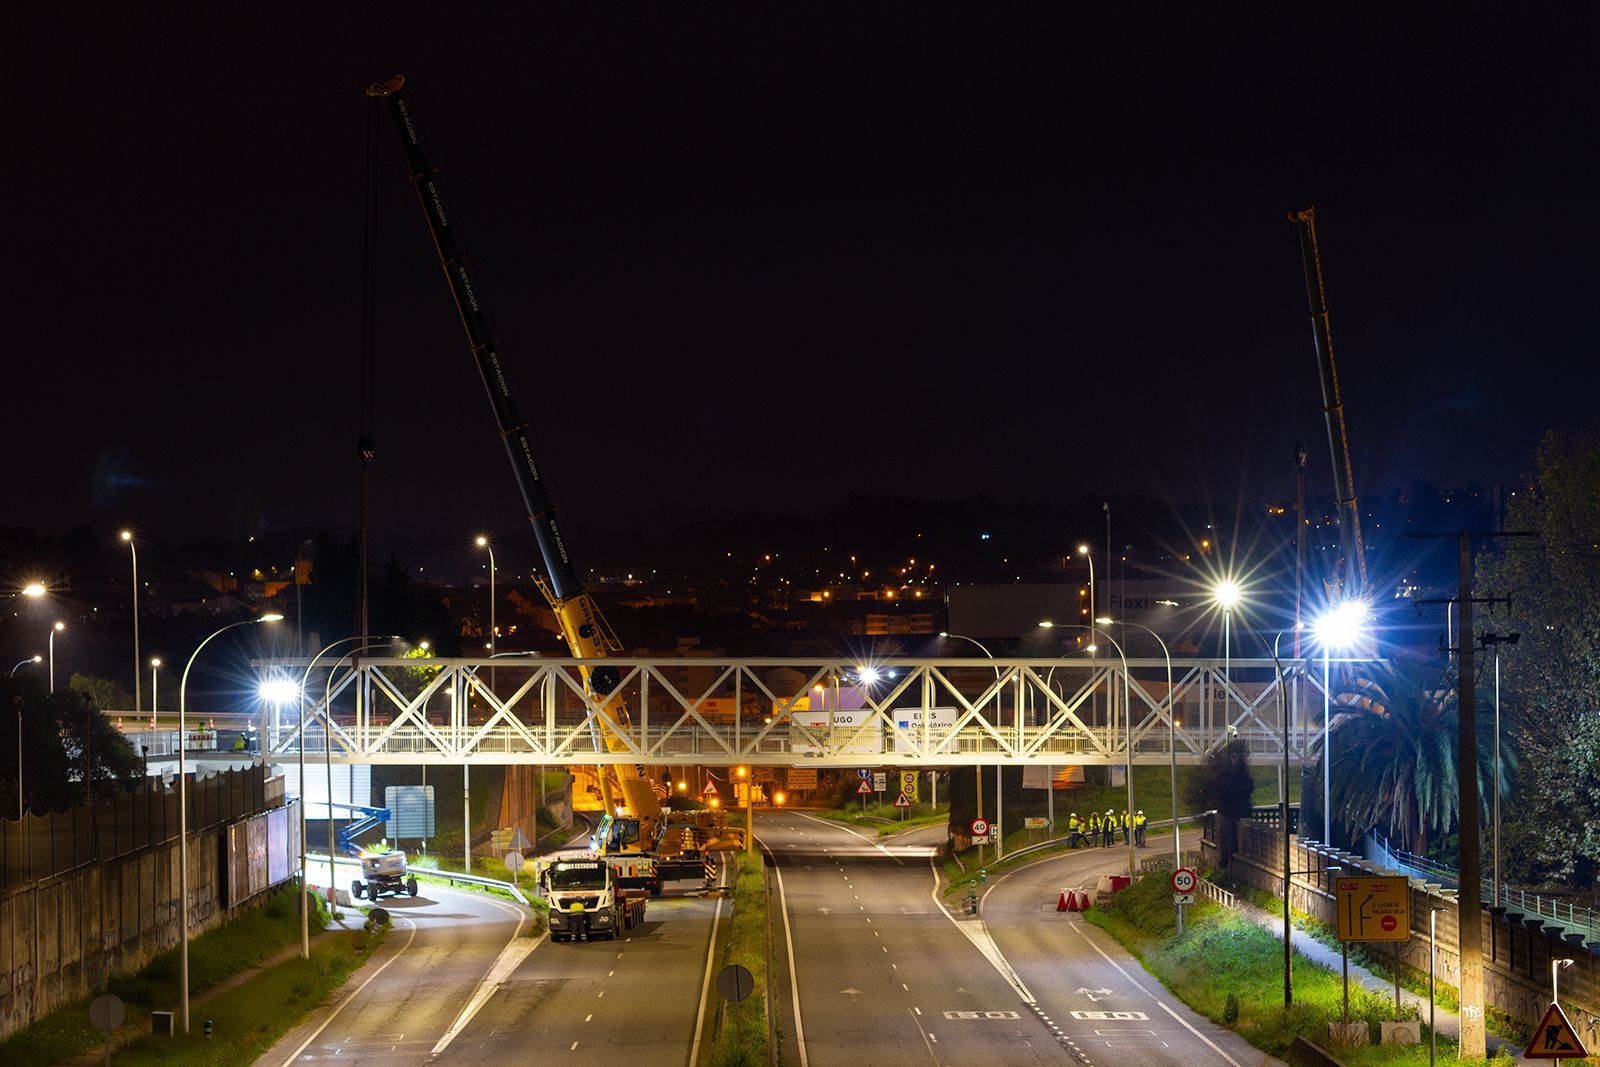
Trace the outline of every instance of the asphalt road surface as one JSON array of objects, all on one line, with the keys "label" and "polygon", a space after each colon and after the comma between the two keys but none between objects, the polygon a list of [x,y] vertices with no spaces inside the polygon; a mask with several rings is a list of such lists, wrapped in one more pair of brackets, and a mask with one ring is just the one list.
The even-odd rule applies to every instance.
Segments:
[{"label": "asphalt road surface", "polygon": [[[977,918],[954,914],[934,900],[935,875],[929,855],[944,833],[939,827],[886,840],[795,811],[758,814],[760,842],[773,855],[787,922],[776,938],[780,954],[774,985],[784,1020],[784,1062],[809,1067],[848,1064],[858,1067],[1078,1064],[1090,1067],[1172,1064],[1187,1067],[1250,1067],[1274,1061],[1183,1007],[1112,939],[1056,906],[1061,887],[1094,884],[1099,874],[1127,870],[1127,849],[1086,850],[1026,867],[990,883]],[[1161,855],[1171,838],[1153,837],[1139,859]]]},{"label": "asphalt road surface", "polygon": [[[396,918],[382,953],[353,978],[347,992],[284,1037],[258,1064],[274,1066],[293,1064],[453,1065],[543,1062],[559,1055],[590,1064],[688,1064],[696,1043],[714,917],[726,920],[727,902],[671,895],[649,901],[645,922],[616,941],[552,944],[544,937],[527,937],[523,912],[512,903],[485,894],[447,890],[425,883],[421,896],[381,902]],[[689,882],[668,889],[688,891]]]}]

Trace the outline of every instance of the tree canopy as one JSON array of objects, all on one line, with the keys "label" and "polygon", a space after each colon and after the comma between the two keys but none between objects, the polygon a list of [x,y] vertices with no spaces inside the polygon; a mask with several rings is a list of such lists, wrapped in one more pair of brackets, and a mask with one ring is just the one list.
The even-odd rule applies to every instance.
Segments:
[{"label": "tree canopy", "polygon": [[1600,422],[1581,433],[1548,433],[1539,448],[1534,475],[1508,502],[1503,529],[1536,533],[1537,537],[1506,538],[1478,560],[1477,595],[1509,598],[1510,606],[1496,605],[1479,619],[1479,630],[1521,635],[1516,646],[1501,646],[1503,718],[1513,722],[1526,771],[1514,819],[1504,821],[1502,838],[1516,863],[1546,880],[1592,891],[1600,868],[1600,686]]},{"label": "tree canopy", "polygon": [[15,817],[19,767],[18,727],[20,723],[24,804],[33,812],[61,810],[83,801],[88,794],[100,799],[134,786],[143,777],[143,760],[123,734],[102,713],[85,691],[64,688],[52,694],[35,677],[0,678],[0,706],[10,711],[10,720],[0,731],[0,767],[7,783],[3,809]]}]

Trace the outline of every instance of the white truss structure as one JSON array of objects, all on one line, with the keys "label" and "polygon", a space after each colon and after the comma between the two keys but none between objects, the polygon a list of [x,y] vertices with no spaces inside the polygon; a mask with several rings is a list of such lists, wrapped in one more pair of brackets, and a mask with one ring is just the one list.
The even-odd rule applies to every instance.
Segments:
[{"label": "white truss structure", "polygon": [[[272,757],[309,756],[341,763],[598,765],[621,761],[658,766],[739,764],[801,767],[1026,765],[1193,764],[1235,735],[1247,741],[1254,763],[1282,764],[1286,708],[1289,761],[1296,764],[1316,761],[1325,727],[1321,659],[1282,661],[1282,676],[1271,659],[1174,659],[1169,695],[1166,660],[1050,659],[891,659],[872,664],[879,680],[862,682],[862,664],[846,659],[618,658],[603,661],[619,670],[632,727],[623,734],[627,752],[607,752],[600,738],[602,703],[586,693],[579,667],[602,661],[501,657],[492,660],[372,658],[314,671],[302,719],[293,705],[268,712],[263,741]],[[1336,659],[1330,663],[1336,681],[1340,671],[1370,660]],[[305,661],[272,664],[300,676]]]}]

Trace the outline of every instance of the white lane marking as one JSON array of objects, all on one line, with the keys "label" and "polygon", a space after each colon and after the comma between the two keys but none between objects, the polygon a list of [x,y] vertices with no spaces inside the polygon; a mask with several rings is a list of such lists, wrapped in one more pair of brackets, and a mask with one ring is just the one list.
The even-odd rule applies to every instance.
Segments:
[{"label": "white lane marking", "polygon": [[323,1031],[343,1009],[347,1005],[353,1001],[369,984],[408,949],[414,939],[417,929],[416,923],[408,917],[400,916],[400,920],[404,921],[410,926],[411,930],[406,942],[392,957],[377,968],[362,984],[340,1003],[306,1040],[284,1061],[285,1067],[297,1060],[300,1055]]},{"label": "white lane marking", "polygon": [[1071,929],[1138,989],[1149,997],[1173,1018],[1206,1044],[1224,1060],[1235,1067],[1243,1067],[1239,1063],[1170,1007],[1148,990],[1097,945],[1074,922]]},{"label": "white lane marking", "polygon": [[575,1040],[570,1047],[568,1051],[572,1051],[577,1049],[579,1042]]},{"label": "white lane marking", "polygon": [[903,860],[898,856],[890,852],[880,844],[868,838],[851,828],[840,824],[825,821],[805,813],[800,813],[806,818],[838,830],[852,834],[886,856],[893,859],[898,863],[903,865]]},{"label": "white lane marking", "polygon": [[689,1067],[693,1067],[697,1063],[707,1000],[711,981],[711,974],[716,943],[716,931],[722,908],[723,898],[718,897],[713,915],[701,995],[697,1012],[695,1031],[687,1063]]},{"label": "white lane marking", "polygon": [[593,1016],[592,1012],[586,1016],[584,1021],[586,1022],[592,1021]]},{"label": "white lane marking", "polygon": [[915,1017],[921,1015],[921,1011],[913,1008],[915,1014],[914,1021],[924,1041],[925,1046],[935,1066],[939,1067],[939,1060],[933,1047],[937,1039],[924,1029],[919,1018]]},{"label": "white lane marking", "polygon": [[[783,916],[789,975],[798,1051],[801,1067],[809,1067],[809,1063],[800,1005],[792,933],[781,868],[775,864],[773,869],[778,886],[780,901],[780,910]],[[762,847],[766,850],[766,845],[762,842]]]},{"label": "white lane marking", "polygon": [[488,972],[480,982],[472,997],[449,1028],[432,1049],[430,1058],[436,1057],[445,1050],[471,1021],[492,996],[499,986],[543,940],[543,937],[519,944],[520,920],[511,941],[504,947]]},{"label": "white lane marking", "polygon": [[958,921],[938,898],[939,882],[939,873],[930,855],[929,867],[933,880],[930,897],[937,908],[980,952],[995,968],[1027,1004],[1035,1005],[1037,1000],[994,943],[981,919]]},{"label": "white lane marking", "polygon": [[602,998],[603,998],[605,994],[605,990],[601,990],[597,995],[597,999]]}]

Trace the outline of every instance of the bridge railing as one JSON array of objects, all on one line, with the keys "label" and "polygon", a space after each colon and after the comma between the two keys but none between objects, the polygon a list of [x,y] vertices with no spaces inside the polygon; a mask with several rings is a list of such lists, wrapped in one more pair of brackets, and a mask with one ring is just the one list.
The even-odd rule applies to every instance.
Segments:
[{"label": "bridge railing", "polygon": [[[343,762],[455,762],[604,763],[622,759],[651,764],[723,762],[849,766],[864,760],[943,766],[985,763],[1092,764],[1194,762],[1237,735],[1259,762],[1282,760],[1286,722],[1291,761],[1314,759],[1321,733],[1320,670],[1308,673],[1302,660],[1284,664],[1283,687],[1271,660],[1174,660],[1169,694],[1165,661],[1085,659],[901,659],[874,663],[871,675],[849,660],[685,658],[604,660],[621,672],[626,725],[613,724],[604,701],[585,691],[583,675],[595,661],[552,658],[469,660],[368,659],[325,678],[305,707],[305,729],[295,706],[268,709],[263,727],[266,751],[282,756],[303,751]],[[1365,660],[1342,660],[1339,668],[1359,667]]]}]

